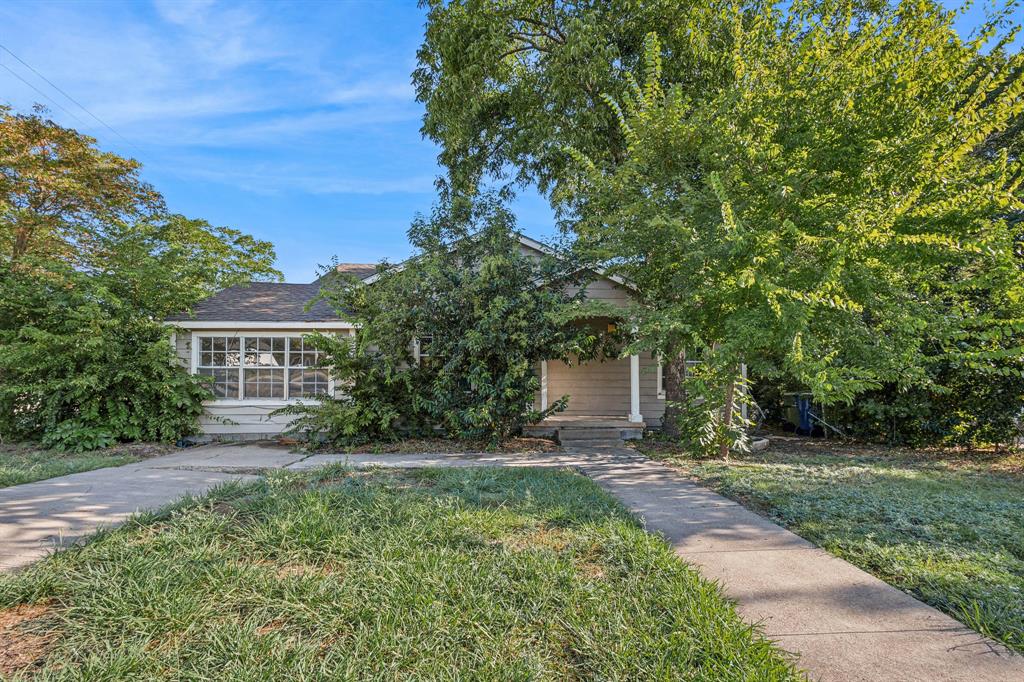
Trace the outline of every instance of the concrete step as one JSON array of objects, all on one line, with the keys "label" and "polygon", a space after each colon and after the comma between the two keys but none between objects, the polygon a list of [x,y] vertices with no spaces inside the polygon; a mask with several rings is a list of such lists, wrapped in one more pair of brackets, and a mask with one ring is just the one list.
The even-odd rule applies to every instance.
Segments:
[{"label": "concrete step", "polygon": [[560,427],[557,432],[557,439],[562,443],[577,441],[619,441],[627,439],[637,439],[642,437],[643,428],[637,427]]}]

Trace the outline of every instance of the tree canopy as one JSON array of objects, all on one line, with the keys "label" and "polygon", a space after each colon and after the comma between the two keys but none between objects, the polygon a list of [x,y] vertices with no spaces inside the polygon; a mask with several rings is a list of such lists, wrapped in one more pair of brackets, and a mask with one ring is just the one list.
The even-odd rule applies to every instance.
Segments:
[{"label": "tree canopy", "polygon": [[[475,187],[488,176],[536,183],[549,196],[586,256],[628,277],[637,287],[641,342],[672,358],[683,348],[700,349],[730,396],[742,361],[766,379],[793,378],[825,402],[848,401],[864,391],[890,385],[903,389],[933,381],[929,367],[938,360],[996,376],[1021,375],[1024,292],[1013,217],[1020,215],[1022,174],[1017,137],[1024,98],[1021,54],[1009,48],[1016,30],[1010,5],[966,40],[953,27],[957,14],[930,0],[881,3],[810,1],[791,3],[636,3],[607,1],[582,5],[534,2],[433,3],[416,79],[427,108],[423,130],[439,143],[452,186]],[[457,45],[456,35],[480,38]]]},{"label": "tree canopy", "polygon": [[622,96],[626,91],[626,75],[641,64],[645,33],[656,31],[674,58],[665,62],[665,76],[696,91],[720,80],[731,36],[711,20],[715,12],[699,0],[595,0],[584,3],[564,3],[547,0],[474,0],[462,2],[427,0],[427,24],[414,77],[418,97],[426,106],[422,132],[441,146],[440,158],[455,192],[473,193],[483,180],[496,179],[540,186],[541,191],[557,193],[569,162],[563,150],[569,144],[599,162],[619,161],[626,145],[612,113],[602,102],[603,95]]},{"label": "tree canopy", "polygon": [[140,178],[140,163],[99,149],[94,139],[47,119],[43,110],[27,115],[0,108],[0,438],[41,438],[46,445],[70,449],[90,449],[126,439],[170,440],[195,431],[203,400],[211,395],[199,380],[178,367],[167,338],[172,330],[161,323],[168,314],[186,309],[223,286],[252,280],[279,279],[273,246],[239,231],[167,212],[161,195]]},{"label": "tree canopy", "polygon": [[360,283],[336,274],[323,288],[323,296],[359,326],[354,344],[321,338],[319,344],[326,349],[337,381],[353,388],[335,402],[301,411],[312,418],[301,423],[333,440],[427,430],[438,427],[452,437],[499,441],[516,434],[522,426],[565,408],[568,396],[554,396],[546,410],[533,404],[540,385],[536,370],[541,360],[596,355],[606,339],[572,322],[588,310],[576,286],[582,280],[571,259],[524,253],[512,215],[492,196],[483,196],[470,205],[439,204],[430,217],[416,219],[408,233],[415,255],[400,265],[382,264],[374,280]]}]

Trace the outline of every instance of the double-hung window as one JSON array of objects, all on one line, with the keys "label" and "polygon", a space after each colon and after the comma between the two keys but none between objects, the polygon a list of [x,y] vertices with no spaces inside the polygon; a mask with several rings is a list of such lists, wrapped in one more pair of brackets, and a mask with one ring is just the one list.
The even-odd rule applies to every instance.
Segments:
[{"label": "double-hung window", "polygon": [[316,366],[321,359],[320,353],[309,345],[299,336],[247,335],[243,336],[203,335],[197,337],[196,374],[213,377],[211,388],[216,399],[253,400],[286,400],[314,397],[330,392],[330,379],[327,370]]},{"label": "double-hung window", "polygon": [[243,388],[245,398],[264,399],[285,399],[285,366],[287,337],[279,336],[266,336],[250,337],[245,337],[243,360]]},{"label": "double-hung window", "polygon": [[321,359],[318,351],[307,344],[302,337],[289,337],[289,382],[288,387],[289,397],[312,397],[329,392],[329,377],[326,369],[316,366]]},{"label": "double-hung window", "polygon": [[236,337],[214,336],[205,336],[200,338],[197,368],[197,374],[213,377],[211,388],[216,398],[231,399],[239,399],[240,339]]}]

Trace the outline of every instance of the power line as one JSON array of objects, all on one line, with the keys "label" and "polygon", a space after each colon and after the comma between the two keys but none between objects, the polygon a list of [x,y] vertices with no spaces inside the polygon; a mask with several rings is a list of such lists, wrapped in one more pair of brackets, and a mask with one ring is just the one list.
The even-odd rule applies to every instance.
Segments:
[{"label": "power line", "polygon": [[84,121],[74,114],[66,109],[48,95],[1,62],[0,63],[0,67],[6,70],[19,80],[34,90],[39,94],[48,100],[62,111],[70,116],[80,123],[84,127],[89,126]]},{"label": "power line", "polygon": [[[6,52],[61,94],[114,134],[131,147],[141,154],[141,150],[126,138],[65,91],[47,78],[33,67],[4,45],[0,43],[0,48]],[[5,66],[6,69],[27,84],[32,85]],[[63,111],[74,117],[71,113],[61,107]],[[46,95],[32,86],[38,93]],[[75,118],[81,122],[81,119]]]}]

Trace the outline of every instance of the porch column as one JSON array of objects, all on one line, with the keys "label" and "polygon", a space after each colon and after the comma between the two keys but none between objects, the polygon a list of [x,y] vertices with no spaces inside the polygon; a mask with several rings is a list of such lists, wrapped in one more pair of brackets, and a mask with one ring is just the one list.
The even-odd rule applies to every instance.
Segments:
[{"label": "porch column", "polygon": [[639,355],[634,354],[630,356],[630,408],[629,421],[634,422],[642,422],[643,420],[640,410],[640,372]]},{"label": "porch column", "polygon": [[541,386],[540,401],[541,411],[548,409],[548,368],[546,360],[542,360],[540,370],[541,374],[540,381]]}]

